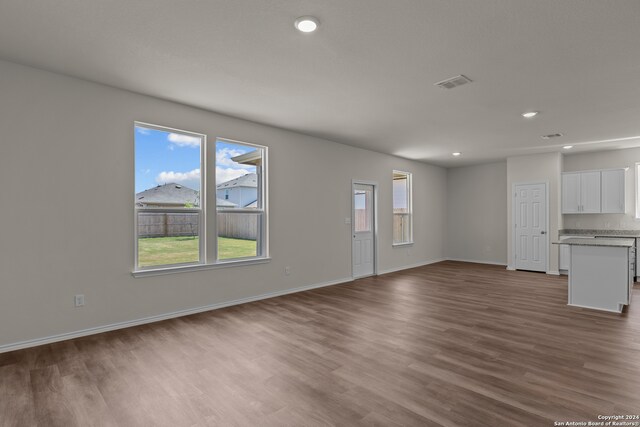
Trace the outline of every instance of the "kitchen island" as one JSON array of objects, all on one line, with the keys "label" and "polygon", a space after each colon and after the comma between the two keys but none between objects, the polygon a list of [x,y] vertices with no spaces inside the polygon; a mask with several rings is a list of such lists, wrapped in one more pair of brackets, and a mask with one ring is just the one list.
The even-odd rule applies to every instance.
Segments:
[{"label": "kitchen island", "polygon": [[635,240],[631,238],[596,238],[590,239],[571,238],[553,243],[568,245],[570,261],[568,295],[568,305],[621,313],[624,306],[631,303],[631,296],[635,273]]}]

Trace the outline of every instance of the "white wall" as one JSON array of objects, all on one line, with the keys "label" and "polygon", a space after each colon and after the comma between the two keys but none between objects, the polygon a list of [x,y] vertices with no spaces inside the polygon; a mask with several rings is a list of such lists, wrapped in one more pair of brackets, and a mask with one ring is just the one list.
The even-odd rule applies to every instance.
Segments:
[{"label": "white wall", "polygon": [[502,162],[447,169],[447,217],[446,256],[451,259],[491,263],[507,265],[507,230],[505,226],[507,222],[507,162]]},{"label": "white wall", "polygon": [[640,229],[640,221],[635,220],[635,163],[640,161],[640,148],[625,149],[564,155],[564,172],[572,171],[629,167],[626,173],[625,192],[626,214],[585,214],[573,215],[569,214],[563,215],[564,221],[564,228],[569,229]]},{"label": "white wall", "polygon": [[551,243],[557,239],[558,231],[562,226],[562,217],[560,209],[560,179],[563,161],[561,153],[547,153],[543,154],[511,157],[507,159],[507,205],[508,209],[507,218],[507,230],[508,260],[509,268],[513,268],[513,219],[512,215],[513,185],[517,183],[547,182],[549,191],[549,228],[548,232],[549,238],[549,264],[546,271],[558,274],[558,246]]},{"label": "white wall", "polygon": [[[443,258],[443,240],[446,227],[446,170],[440,168],[261,125],[64,76],[0,61],[0,174],[2,205],[0,230],[0,348],[16,342],[55,335],[309,285],[350,278],[351,272],[351,233],[343,219],[350,216],[350,190],[352,178],[379,181],[379,270],[390,270]],[[130,274],[133,266],[133,219],[134,167],[133,124],[135,120],[207,134],[212,142],[215,136],[269,145],[270,236],[272,261],[266,264],[134,279]],[[392,249],[392,169],[412,172],[414,181],[414,246]],[[73,308],[73,294],[85,294],[86,307]],[[291,266],[291,276],[283,275],[284,266]]]}]

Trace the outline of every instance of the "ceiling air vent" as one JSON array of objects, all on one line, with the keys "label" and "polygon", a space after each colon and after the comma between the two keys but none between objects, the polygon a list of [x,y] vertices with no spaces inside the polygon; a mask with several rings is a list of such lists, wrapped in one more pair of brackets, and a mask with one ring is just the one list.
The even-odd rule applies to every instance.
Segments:
[{"label": "ceiling air vent", "polygon": [[543,140],[544,139],[547,140],[563,136],[563,134],[559,133],[553,133],[555,134],[550,134],[541,136]]},{"label": "ceiling air vent", "polygon": [[444,80],[434,84],[439,87],[445,89],[452,89],[459,86],[472,82],[473,81],[463,75],[460,75]]}]

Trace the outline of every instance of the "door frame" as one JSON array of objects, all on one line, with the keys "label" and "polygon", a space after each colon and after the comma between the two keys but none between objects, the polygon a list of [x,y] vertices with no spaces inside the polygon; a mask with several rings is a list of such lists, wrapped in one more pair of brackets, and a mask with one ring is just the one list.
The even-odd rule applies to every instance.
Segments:
[{"label": "door frame", "polygon": [[[350,233],[349,235],[351,251],[351,273],[352,279],[355,279],[353,265],[354,258],[353,247],[353,236],[355,232],[355,215],[354,192],[356,184],[369,185],[373,186],[373,197],[374,201],[373,206],[373,252],[374,250],[373,259],[374,267],[372,276],[378,275],[378,183],[375,181],[355,179],[352,179],[350,196],[351,202],[351,215],[350,213],[351,221]],[[358,276],[358,278],[371,277],[369,276]]]},{"label": "door frame", "polygon": [[514,270],[517,270],[516,261],[516,249],[517,245],[516,240],[516,202],[517,198],[513,196],[516,192],[516,187],[522,185],[530,185],[543,184],[545,188],[546,216],[546,220],[547,228],[545,245],[546,249],[545,270],[545,274],[550,274],[550,246],[549,242],[550,230],[550,216],[549,193],[549,181],[530,181],[526,182],[518,182],[512,183],[511,199],[512,215],[512,247],[511,260]]}]

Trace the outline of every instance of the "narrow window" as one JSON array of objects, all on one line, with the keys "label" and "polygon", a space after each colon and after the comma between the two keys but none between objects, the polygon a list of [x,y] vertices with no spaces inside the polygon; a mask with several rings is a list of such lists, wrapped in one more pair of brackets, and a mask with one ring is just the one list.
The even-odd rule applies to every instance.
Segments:
[{"label": "narrow window", "polygon": [[266,256],[266,200],[265,193],[266,147],[222,139],[217,139],[216,144],[216,170],[217,214],[216,218],[217,238],[217,260],[222,261]]},{"label": "narrow window", "polygon": [[168,266],[199,264],[204,262],[203,208],[204,200],[202,196],[203,184],[203,162],[206,138],[204,135],[144,124],[135,123],[135,237],[136,247],[135,269],[140,270]]},{"label": "narrow window", "polygon": [[636,163],[636,170],[635,179],[636,177],[635,183],[636,185],[635,190],[636,210],[635,217],[636,219],[640,219],[640,163]]},{"label": "narrow window", "polygon": [[396,245],[413,243],[412,236],[412,174],[407,172],[393,171],[393,244]]}]

